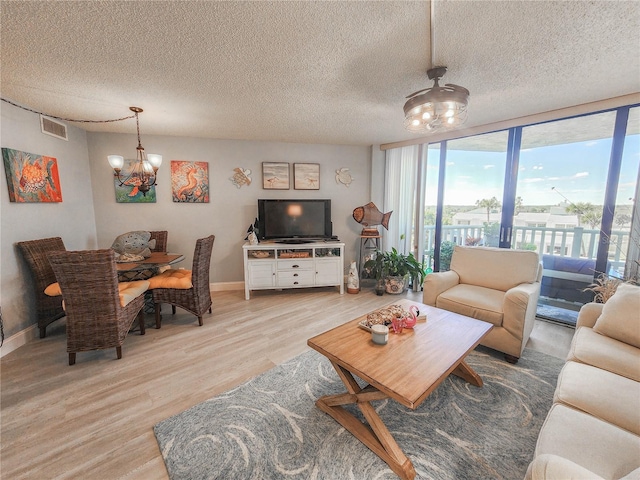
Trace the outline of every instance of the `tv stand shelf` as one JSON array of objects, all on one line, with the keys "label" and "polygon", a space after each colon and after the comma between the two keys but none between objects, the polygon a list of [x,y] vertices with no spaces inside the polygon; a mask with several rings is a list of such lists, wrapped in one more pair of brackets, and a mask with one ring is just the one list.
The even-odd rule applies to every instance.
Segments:
[{"label": "tv stand shelf", "polygon": [[301,244],[288,244],[265,242],[254,246],[246,242],[243,246],[245,290],[245,299],[249,300],[251,290],[278,290],[286,288],[304,288],[324,286],[339,286],[340,295],[344,293],[344,243],[333,241],[318,241]]}]

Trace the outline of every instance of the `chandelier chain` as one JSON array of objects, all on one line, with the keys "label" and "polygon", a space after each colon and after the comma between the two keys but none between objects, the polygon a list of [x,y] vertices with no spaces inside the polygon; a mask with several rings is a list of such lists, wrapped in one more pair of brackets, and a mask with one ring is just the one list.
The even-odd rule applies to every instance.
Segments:
[{"label": "chandelier chain", "polygon": [[135,114],[136,124],[137,130],[138,148],[142,150],[140,133],[139,124],[139,118],[138,111],[136,111]]},{"label": "chandelier chain", "polygon": [[[54,119],[71,122],[80,123],[109,123],[122,121],[130,119],[136,117],[137,119],[137,114],[119,118],[114,119],[100,120],[74,119],[52,115],[29,108],[18,104],[14,102],[4,98],[0,98],[2,101],[17,107],[30,112],[46,116]],[[138,133],[138,140],[139,138],[139,130]]]}]

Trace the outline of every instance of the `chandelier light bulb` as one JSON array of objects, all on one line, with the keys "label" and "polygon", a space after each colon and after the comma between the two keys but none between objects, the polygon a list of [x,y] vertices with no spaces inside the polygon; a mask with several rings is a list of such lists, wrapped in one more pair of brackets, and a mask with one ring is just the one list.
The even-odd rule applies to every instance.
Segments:
[{"label": "chandelier light bulb", "polygon": [[149,153],[148,155],[147,153],[147,160],[156,171],[161,165],[162,163],[162,155]]},{"label": "chandelier light bulb", "polygon": [[122,169],[124,163],[124,159],[123,156],[117,155],[108,155],[108,161],[110,165],[114,170],[118,170]]}]

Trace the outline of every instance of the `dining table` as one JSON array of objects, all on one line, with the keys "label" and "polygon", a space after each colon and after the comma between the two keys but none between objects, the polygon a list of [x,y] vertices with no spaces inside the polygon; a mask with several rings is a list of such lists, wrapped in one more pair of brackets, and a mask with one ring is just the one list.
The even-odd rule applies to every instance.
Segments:
[{"label": "dining table", "polygon": [[178,253],[156,252],[152,252],[150,257],[130,262],[122,263],[117,263],[117,268],[119,281],[127,281],[146,280],[159,273],[160,269],[180,262],[184,260],[184,255]]},{"label": "dining table", "polygon": [[[118,278],[119,282],[128,282],[142,280],[146,280],[160,273],[164,268],[168,268],[172,265],[181,262],[185,258],[183,254],[162,252],[151,252],[151,256],[143,259],[130,262],[117,263]],[[151,291],[146,291],[145,296],[144,314],[153,314],[155,310]],[[134,325],[131,330],[135,330],[136,326]]]}]

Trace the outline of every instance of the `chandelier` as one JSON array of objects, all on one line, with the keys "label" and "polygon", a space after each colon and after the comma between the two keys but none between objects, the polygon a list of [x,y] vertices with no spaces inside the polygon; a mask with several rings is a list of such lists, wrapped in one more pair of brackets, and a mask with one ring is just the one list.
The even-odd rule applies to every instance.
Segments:
[{"label": "chandelier", "polygon": [[127,185],[132,187],[132,191],[136,189],[145,196],[152,186],[156,185],[157,172],[162,162],[162,156],[157,154],[146,154],[144,149],[141,144],[140,136],[139,119],[138,114],[144,111],[138,107],[129,107],[134,113],[136,121],[138,145],[137,148],[136,162],[132,163],[130,171],[125,175],[121,175],[124,162],[123,156],[117,155],[108,155],[107,159],[115,174],[121,186]]},{"label": "chandelier", "polygon": [[417,133],[430,133],[445,128],[454,128],[463,124],[467,118],[467,109],[470,93],[466,88],[452,84],[439,85],[439,81],[447,71],[447,66],[433,66],[433,60],[435,56],[434,37],[435,11],[435,1],[430,1],[430,52],[432,68],[427,70],[427,77],[435,83],[432,87],[420,90],[407,96],[407,101],[404,106],[405,119],[404,124],[407,130]]}]

